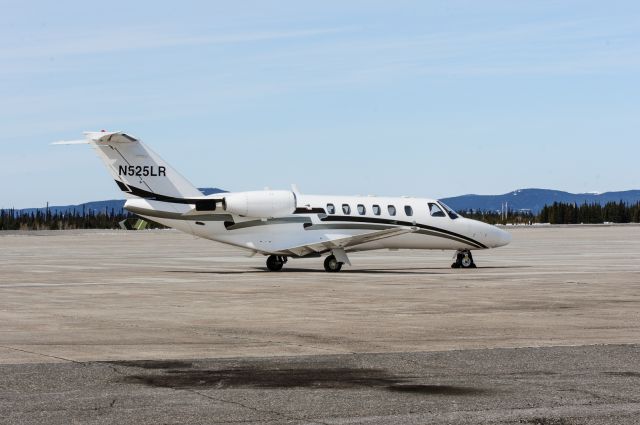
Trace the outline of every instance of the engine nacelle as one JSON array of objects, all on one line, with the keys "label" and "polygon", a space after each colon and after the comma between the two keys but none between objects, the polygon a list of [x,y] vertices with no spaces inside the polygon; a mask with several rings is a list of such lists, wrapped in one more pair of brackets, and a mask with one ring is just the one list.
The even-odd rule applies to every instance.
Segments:
[{"label": "engine nacelle", "polygon": [[266,218],[277,217],[292,214],[296,208],[296,201],[293,192],[289,191],[258,191],[231,193],[225,196],[223,204],[224,210],[233,214],[247,217]]}]

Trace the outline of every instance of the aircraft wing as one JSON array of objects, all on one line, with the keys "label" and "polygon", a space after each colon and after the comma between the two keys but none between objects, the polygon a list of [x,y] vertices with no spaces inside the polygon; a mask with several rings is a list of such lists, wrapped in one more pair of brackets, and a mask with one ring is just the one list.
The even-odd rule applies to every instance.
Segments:
[{"label": "aircraft wing", "polygon": [[415,232],[418,228],[403,226],[389,229],[379,230],[369,232],[362,234],[350,236],[326,236],[326,240],[297,246],[277,250],[289,255],[303,256],[315,253],[323,253],[334,249],[351,247],[369,242],[401,235],[403,234]]}]

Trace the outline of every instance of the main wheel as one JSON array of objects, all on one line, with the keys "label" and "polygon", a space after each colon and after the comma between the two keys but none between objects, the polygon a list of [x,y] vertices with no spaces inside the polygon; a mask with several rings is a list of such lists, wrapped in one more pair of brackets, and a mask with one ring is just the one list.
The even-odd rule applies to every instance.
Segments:
[{"label": "main wheel", "polygon": [[272,255],[267,258],[266,264],[269,271],[278,271],[282,270],[284,263],[279,257],[275,255]]},{"label": "main wheel", "polygon": [[325,271],[330,272],[339,272],[341,269],[343,263],[337,261],[336,257],[334,255],[330,255],[325,259],[324,264]]}]

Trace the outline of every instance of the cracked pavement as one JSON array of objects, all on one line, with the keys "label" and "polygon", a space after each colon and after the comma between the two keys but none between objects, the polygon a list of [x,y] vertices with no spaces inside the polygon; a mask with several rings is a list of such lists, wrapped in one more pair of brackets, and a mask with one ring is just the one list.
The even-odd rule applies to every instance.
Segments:
[{"label": "cracked pavement", "polygon": [[319,259],[291,260],[282,273],[266,273],[263,258],[247,258],[234,249],[171,231],[2,232],[0,240],[0,424],[136,424],[229,423],[294,424],[395,423],[598,424],[639,423],[640,353],[640,226],[567,226],[511,229],[514,239],[508,247],[474,253],[478,270],[451,270],[449,252],[367,252],[352,255],[353,266],[337,274],[324,273]]}]

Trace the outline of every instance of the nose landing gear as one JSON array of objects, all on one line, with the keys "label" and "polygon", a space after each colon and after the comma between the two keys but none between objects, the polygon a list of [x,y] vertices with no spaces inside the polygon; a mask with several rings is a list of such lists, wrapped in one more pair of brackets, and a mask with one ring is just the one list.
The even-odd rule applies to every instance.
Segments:
[{"label": "nose landing gear", "polygon": [[455,253],[454,257],[455,261],[451,266],[451,268],[465,268],[463,269],[472,268],[476,268],[472,255],[470,250],[460,250]]},{"label": "nose landing gear", "polygon": [[281,271],[283,267],[283,265],[287,262],[287,258],[286,256],[282,256],[270,255],[267,259],[266,264],[269,271]]}]

